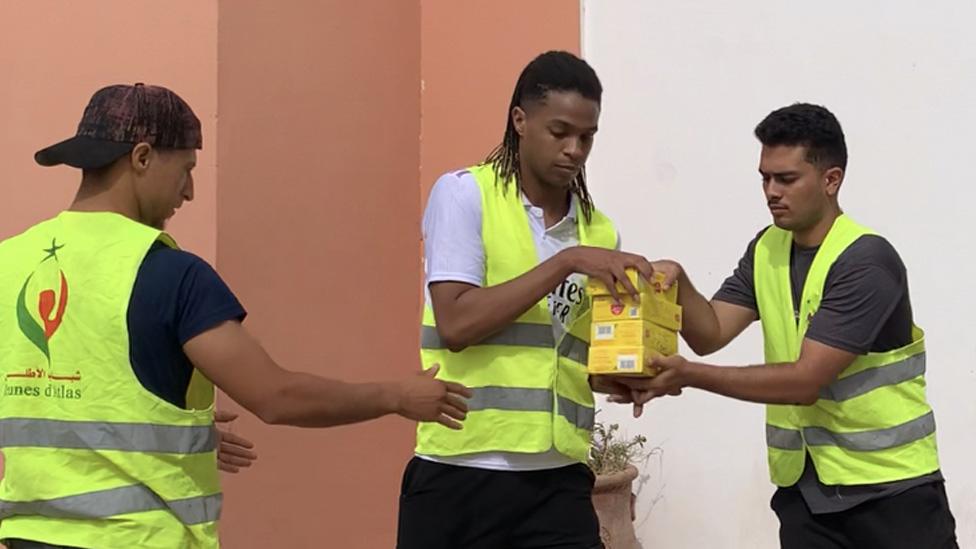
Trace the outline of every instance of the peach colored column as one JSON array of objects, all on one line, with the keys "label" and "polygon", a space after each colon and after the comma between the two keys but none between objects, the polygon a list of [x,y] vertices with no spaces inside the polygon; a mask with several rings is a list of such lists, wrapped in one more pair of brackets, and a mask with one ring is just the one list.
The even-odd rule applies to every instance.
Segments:
[{"label": "peach colored column", "polygon": [[99,0],[95,2],[73,2],[61,0],[6,0],[0,3],[0,121],[0,166],[0,240],[20,232],[28,226],[53,215],[68,205],[80,180],[80,171],[68,167],[42,168],[33,163],[34,151],[74,134],[83,110],[92,93],[105,85],[140,81],[168,86],[184,98],[203,121],[204,149],[199,155],[195,201],[181,210],[169,228],[182,246],[212,261],[216,255],[216,194],[217,0],[171,0],[163,10],[125,0]]},{"label": "peach colored column", "polygon": [[[508,100],[519,69],[536,54],[551,48],[579,50],[578,3],[571,0],[534,2],[440,1],[332,4],[297,8],[260,2],[223,1],[220,5],[220,126],[219,267],[253,314],[249,324],[280,362],[294,368],[352,379],[403,376],[416,369],[421,202],[438,172],[479,160],[501,137]],[[258,439],[263,457],[253,471],[227,481],[223,541],[229,547],[393,547],[400,475],[413,447],[413,426],[396,419],[329,431],[305,431],[264,427],[248,416],[239,427]]]},{"label": "peach colored column", "polygon": [[[218,257],[220,270],[251,313],[247,325],[279,362],[289,368],[352,380],[396,378],[419,372],[417,292],[420,286],[418,257],[420,92],[419,2],[280,2],[229,0],[220,2],[219,42],[220,174],[222,184],[218,202]],[[221,530],[224,546],[232,548],[384,548],[393,547],[400,476],[413,448],[414,425],[392,417],[364,425],[326,430],[267,427],[248,414],[237,428],[258,440],[261,457],[253,469],[225,481],[225,513]]]},{"label": "peach colored column", "polygon": [[578,0],[469,0],[461,2],[454,0],[423,0],[421,41],[423,88],[422,104],[421,195],[424,204],[431,185],[441,173],[480,162],[501,141],[514,85],[521,70],[533,57],[547,50],[562,49],[578,53],[580,48],[580,9]]}]

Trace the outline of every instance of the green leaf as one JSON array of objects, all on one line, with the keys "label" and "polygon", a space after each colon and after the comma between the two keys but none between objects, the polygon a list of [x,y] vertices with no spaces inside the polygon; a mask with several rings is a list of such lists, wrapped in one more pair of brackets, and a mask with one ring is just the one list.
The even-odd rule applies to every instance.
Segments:
[{"label": "green leaf", "polygon": [[31,315],[26,305],[26,290],[33,276],[33,273],[25,282],[19,294],[16,308],[18,323],[21,331],[45,356],[50,363],[50,357],[47,339],[44,334],[44,330],[40,325]]}]

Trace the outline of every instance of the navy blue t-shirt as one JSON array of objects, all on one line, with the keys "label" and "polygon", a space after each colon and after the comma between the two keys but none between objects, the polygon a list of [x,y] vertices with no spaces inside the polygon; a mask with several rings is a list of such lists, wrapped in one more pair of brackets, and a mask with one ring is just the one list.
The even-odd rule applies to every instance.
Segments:
[{"label": "navy blue t-shirt", "polygon": [[242,321],[247,314],[236,297],[216,272],[206,261],[191,253],[170,248],[157,241],[146,255],[138,272],[128,310],[128,324],[130,347],[130,358],[135,375],[145,388],[160,398],[182,408],[186,407],[186,395],[194,367],[183,351],[183,345],[192,338],[226,321]]}]

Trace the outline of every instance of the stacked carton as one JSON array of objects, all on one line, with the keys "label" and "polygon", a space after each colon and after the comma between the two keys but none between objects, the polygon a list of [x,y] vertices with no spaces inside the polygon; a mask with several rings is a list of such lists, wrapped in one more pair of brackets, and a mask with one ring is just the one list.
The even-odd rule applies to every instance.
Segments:
[{"label": "stacked carton", "polygon": [[666,291],[660,289],[664,276],[656,272],[649,283],[634,270],[629,268],[626,274],[640,295],[640,299],[637,303],[618,282],[617,291],[622,301],[616,302],[604,284],[596,279],[591,278],[586,290],[592,298],[592,319],[588,366],[589,374],[600,374],[652,376],[656,373],[648,369],[647,360],[656,356],[668,356],[677,353],[677,337],[682,321],[682,309],[677,303],[677,282]]}]

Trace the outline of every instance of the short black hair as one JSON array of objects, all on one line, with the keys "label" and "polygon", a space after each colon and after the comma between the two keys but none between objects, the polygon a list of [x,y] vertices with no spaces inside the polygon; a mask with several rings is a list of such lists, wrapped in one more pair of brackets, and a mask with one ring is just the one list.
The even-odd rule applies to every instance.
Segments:
[{"label": "short black hair", "polygon": [[806,160],[824,170],[837,166],[846,171],[847,159],[847,150],[843,131],[837,118],[825,107],[807,103],[797,103],[775,110],[765,117],[755,128],[755,135],[764,146],[802,146],[806,148]]},{"label": "short black hair", "polygon": [[[492,165],[497,177],[503,184],[512,178],[519,179],[519,136],[515,129],[511,116],[512,111],[516,106],[526,109],[527,103],[543,100],[550,91],[565,92],[577,92],[584,98],[594,101],[599,105],[602,98],[602,85],[593,68],[585,61],[570,52],[562,51],[549,51],[536,57],[524,68],[517,81],[506,116],[506,128],[502,143],[490,153],[485,162]],[[578,199],[585,218],[589,221],[593,207],[593,203],[586,186],[585,167],[581,169],[572,184],[572,190]]]}]

